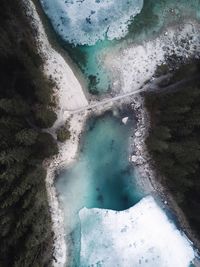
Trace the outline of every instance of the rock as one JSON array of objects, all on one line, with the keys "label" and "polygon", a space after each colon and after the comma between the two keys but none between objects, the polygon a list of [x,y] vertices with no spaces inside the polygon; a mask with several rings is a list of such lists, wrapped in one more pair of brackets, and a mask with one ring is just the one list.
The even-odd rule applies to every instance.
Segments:
[{"label": "rock", "polygon": [[131,162],[132,162],[139,165],[143,164],[145,161],[142,156],[140,156],[132,155],[131,158]]},{"label": "rock", "polygon": [[139,156],[136,163],[139,164],[139,165],[144,163],[145,161],[142,156]]},{"label": "rock", "polygon": [[140,131],[136,131],[135,134],[136,137],[141,137],[142,133]]},{"label": "rock", "polygon": [[135,105],[133,102],[131,105],[132,110],[133,108],[134,110]]},{"label": "rock", "polygon": [[131,162],[137,163],[136,162],[138,157],[134,155],[132,155],[131,158]]},{"label": "rock", "polygon": [[132,103],[131,106],[132,108],[139,109],[141,107],[141,103],[138,101],[139,102]]},{"label": "rock", "polygon": [[122,120],[122,122],[126,125],[129,118],[128,117],[124,117]]}]

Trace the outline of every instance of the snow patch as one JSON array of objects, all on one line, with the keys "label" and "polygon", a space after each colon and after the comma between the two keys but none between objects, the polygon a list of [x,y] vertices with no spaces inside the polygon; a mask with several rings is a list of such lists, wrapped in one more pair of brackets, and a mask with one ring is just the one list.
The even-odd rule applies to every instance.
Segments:
[{"label": "snow patch", "polygon": [[153,77],[158,65],[162,65],[166,61],[166,57],[175,55],[178,57],[189,58],[195,55],[199,58],[200,40],[200,32],[199,23],[192,21],[181,26],[168,28],[168,31],[153,40],[146,41],[138,45],[129,43],[128,48],[126,43],[122,43],[111,50],[103,52],[101,56],[103,62],[113,81],[112,88],[113,91],[127,93],[139,89],[143,86],[151,81],[153,84]]},{"label": "snow patch", "polygon": [[127,210],[118,212],[117,211],[97,209],[90,209],[84,208],[78,213],[81,221],[81,259],[80,266],[99,266],[108,267],[112,266],[141,267],[153,267],[157,266],[162,267],[188,267],[195,257],[195,254],[191,243],[187,240],[167,217],[164,212],[155,201],[152,196],[143,199],[133,207]]}]

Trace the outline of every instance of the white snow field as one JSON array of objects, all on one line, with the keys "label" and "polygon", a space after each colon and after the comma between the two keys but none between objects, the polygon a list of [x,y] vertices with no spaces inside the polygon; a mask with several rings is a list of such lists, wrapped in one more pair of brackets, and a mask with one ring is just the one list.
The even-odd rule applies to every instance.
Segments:
[{"label": "white snow field", "polygon": [[49,17],[55,29],[63,39],[71,43],[93,45],[99,40],[103,40],[107,37],[109,40],[118,39],[124,37],[128,31],[128,26],[133,18],[140,12],[143,6],[143,0],[81,0],[60,0],[54,1],[44,0],[40,0],[46,13]]},{"label": "white snow field", "polygon": [[[133,44],[126,47],[126,43],[124,45],[122,43],[113,49],[105,50],[100,56],[106,69],[108,71],[112,81],[113,81],[112,90],[116,92],[126,93],[131,92],[140,88],[153,77],[158,65],[166,64],[166,57],[176,55],[177,57],[190,58],[196,55],[199,59],[200,55],[199,53],[200,45],[200,24],[196,22],[192,21],[177,27],[173,27],[169,28],[155,39],[146,41],[140,44]],[[185,40],[185,45],[182,41]]]},{"label": "white snow field", "polygon": [[175,226],[168,218],[156,202],[153,197],[149,196],[144,198],[137,204],[133,207],[125,211],[116,212],[118,211],[95,209],[90,209],[84,208],[78,213],[81,221],[81,252],[80,267],[88,266],[109,267],[113,266],[118,267],[188,267],[194,258],[195,254],[191,244],[186,237],[182,235],[180,231]]}]

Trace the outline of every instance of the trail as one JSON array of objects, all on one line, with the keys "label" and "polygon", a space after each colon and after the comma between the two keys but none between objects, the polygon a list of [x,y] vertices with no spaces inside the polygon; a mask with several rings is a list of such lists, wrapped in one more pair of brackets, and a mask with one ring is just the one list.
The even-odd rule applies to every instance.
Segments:
[{"label": "trail", "polygon": [[100,101],[94,102],[86,106],[73,110],[64,110],[70,112],[70,114],[76,114],[87,110],[89,111],[95,109],[101,108],[105,105],[119,101],[128,97],[133,96],[142,92],[152,92],[156,93],[157,92],[161,93],[174,92],[178,90],[184,85],[190,85],[191,81],[195,81],[195,82],[199,81],[199,75],[196,75],[187,79],[182,80],[164,87],[159,85],[159,83],[167,77],[169,78],[170,76],[165,75],[163,76],[155,79],[147,84],[141,88],[137,90],[120,95],[104,99]]},{"label": "trail", "polygon": [[74,114],[85,111],[86,110],[90,110],[95,109],[99,107],[102,107],[107,104],[118,101],[133,95],[140,93],[147,90],[145,89],[147,88],[143,88],[138,90],[137,90],[127,93],[126,93],[122,95],[114,96],[116,97],[107,98],[98,102],[92,103],[84,107],[78,108],[80,109],[72,110],[66,110],[72,114]]},{"label": "trail", "polygon": [[130,92],[125,93],[120,95],[117,95],[113,97],[109,97],[102,100],[97,100],[87,105],[85,105],[77,109],[65,109],[64,112],[66,111],[73,115],[78,113],[83,112],[87,110],[89,111],[95,109],[102,107],[107,104],[119,101],[126,98],[140,93],[146,91],[155,91],[159,89],[159,83],[166,79],[167,78],[172,76],[169,74],[165,74],[167,75],[163,75],[157,78],[154,78],[152,79],[141,88],[137,89],[139,90],[134,90]]}]

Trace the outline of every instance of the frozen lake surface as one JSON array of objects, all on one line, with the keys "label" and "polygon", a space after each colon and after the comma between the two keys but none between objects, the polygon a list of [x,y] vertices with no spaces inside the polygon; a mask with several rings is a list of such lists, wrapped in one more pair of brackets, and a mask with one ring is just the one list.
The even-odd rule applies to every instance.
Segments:
[{"label": "frozen lake surface", "polygon": [[51,1],[47,0],[41,0],[44,9],[50,18],[55,29],[62,37],[65,40],[73,44],[90,45],[94,45],[97,41],[107,39],[111,40],[115,39],[119,39],[125,36],[128,31],[128,26],[135,15],[141,11],[143,4],[143,0],[130,0],[132,1],[124,0],[85,0],[81,1],[75,0],[74,1],[64,0]]},{"label": "frozen lake surface", "polygon": [[128,210],[117,212],[109,210],[95,209],[82,209],[79,214],[81,221],[81,260],[80,267],[93,266],[112,267],[110,266],[121,267],[188,267],[194,257],[194,251],[189,242],[176,228],[169,220],[162,209],[157,205],[153,197],[145,197],[137,204]]}]

